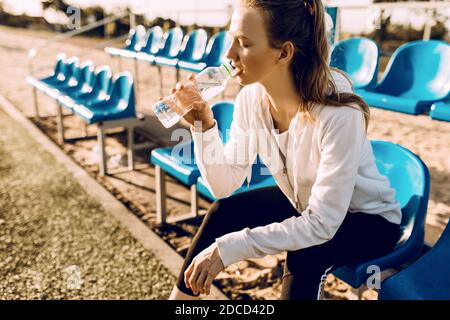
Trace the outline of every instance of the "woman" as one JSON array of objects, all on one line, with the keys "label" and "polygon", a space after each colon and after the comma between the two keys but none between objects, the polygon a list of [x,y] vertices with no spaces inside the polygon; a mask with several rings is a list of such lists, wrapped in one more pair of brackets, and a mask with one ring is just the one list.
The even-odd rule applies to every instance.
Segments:
[{"label": "woman", "polygon": [[[281,299],[316,299],[327,272],[342,265],[358,263],[381,255],[392,249],[398,240],[401,217],[400,207],[386,177],[380,175],[376,167],[371,147],[366,135],[369,118],[369,109],[362,99],[352,93],[351,84],[347,78],[328,66],[329,48],[325,29],[324,8],[320,0],[241,0],[240,5],[234,12],[229,32],[234,41],[226,54],[235,67],[237,80],[244,86],[236,100],[229,142],[224,146],[221,141],[216,123],[209,107],[200,98],[185,118],[191,124],[197,163],[201,173],[213,195],[222,199],[212,205],[193,241],[170,299],[192,299],[201,294],[209,294],[212,281],[226,266],[247,258],[256,258],[287,251],[287,255],[282,282]],[[245,179],[250,180],[251,165],[258,155],[266,164],[277,183],[277,187],[261,189],[225,198],[242,185]],[[172,91],[181,97],[185,88],[178,84]]]}]

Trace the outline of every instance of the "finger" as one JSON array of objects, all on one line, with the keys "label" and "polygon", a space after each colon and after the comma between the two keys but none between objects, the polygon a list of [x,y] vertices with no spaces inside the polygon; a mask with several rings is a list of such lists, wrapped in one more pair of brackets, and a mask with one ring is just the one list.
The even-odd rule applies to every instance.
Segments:
[{"label": "finger", "polygon": [[170,88],[170,93],[172,94],[176,92],[177,90],[174,88]]},{"label": "finger", "polygon": [[210,294],[211,286],[214,279],[213,275],[210,273],[208,273],[204,286],[205,294],[208,295]]},{"label": "finger", "polygon": [[197,269],[198,268],[194,268],[194,270],[189,278],[189,283],[190,287],[194,294],[198,294],[198,290],[196,286],[196,279],[198,278],[199,274],[199,273]]},{"label": "finger", "polygon": [[204,287],[206,278],[207,278],[208,272],[206,269],[203,269],[201,273],[197,279],[196,282],[196,286],[199,292],[201,293],[205,293],[205,291]]},{"label": "finger", "polygon": [[159,101],[163,100],[163,97],[159,97],[158,100]]},{"label": "finger", "polygon": [[178,82],[175,87],[177,90],[182,90],[183,89],[183,85],[179,82]]},{"label": "finger", "polygon": [[192,107],[195,110],[200,111],[204,109],[205,105],[205,103],[201,102],[193,102]]},{"label": "finger", "polygon": [[196,281],[199,276],[201,272],[201,270],[197,264],[194,268],[193,272],[190,277],[189,279],[189,283],[191,288],[194,293],[195,294],[199,293],[199,291],[196,285]]},{"label": "finger", "polygon": [[193,271],[194,267],[194,261],[192,261],[188,268],[185,270],[184,277],[185,284],[187,288],[190,288],[189,279]]},{"label": "finger", "polygon": [[190,73],[188,76],[188,80],[191,81],[195,79],[195,74]]}]

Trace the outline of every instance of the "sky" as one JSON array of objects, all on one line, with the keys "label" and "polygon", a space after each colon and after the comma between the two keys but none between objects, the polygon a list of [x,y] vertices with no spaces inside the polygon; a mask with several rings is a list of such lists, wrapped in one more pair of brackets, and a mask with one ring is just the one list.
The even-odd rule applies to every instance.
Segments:
[{"label": "sky", "polygon": [[[177,20],[180,24],[185,25],[196,23],[201,25],[222,26],[228,22],[229,16],[227,6],[235,4],[236,0],[151,0],[66,0],[67,3],[82,7],[87,6],[100,5],[104,7],[106,11],[112,12],[118,6],[130,6],[135,12],[144,13],[150,17],[160,16],[167,17]],[[367,9],[358,9],[356,10],[343,10],[341,13],[341,31],[345,32],[354,33],[368,32],[372,30],[377,16],[377,12],[371,11]],[[42,15],[42,9],[39,0],[3,0],[3,6],[7,11],[18,14],[24,13],[36,16]],[[425,19],[424,14],[412,12],[406,9],[399,9],[393,12],[392,22],[410,24],[417,29],[421,29]],[[373,0],[334,0],[331,2],[343,5],[370,5]],[[55,22],[65,17],[59,17],[53,12],[48,12],[46,18]],[[173,11],[185,11],[185,13],[176,13]],[[450,16],[450,7],[447,11],[449,18]],[[211,12],[200,12],[209,10]],[[448,24],[450,28],[450,18]]]}]

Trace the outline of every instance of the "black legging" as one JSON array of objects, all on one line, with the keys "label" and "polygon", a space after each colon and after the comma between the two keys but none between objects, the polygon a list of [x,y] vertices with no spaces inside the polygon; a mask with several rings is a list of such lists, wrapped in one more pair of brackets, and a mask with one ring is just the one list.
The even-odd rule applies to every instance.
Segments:
[{"label": "black legging", "polygon": [[[393,248],[399,237],[399,226],[389,222],[384,218],[378,215],[348,212],[343,223],[332,239],[323,244],[295,251],[288,251],[282,281],[282,288],[281,299],[305,299],[310,300],[317,299],[319,290],[327,272],[340,266],[356,264],[383,255]],[[274,222],[280,222],[295,215],[300,216],[286,197],[278,187],[268,187],[239,194],[216,202],[211,206],[200,227],[187,254],[177,282],[178,289],[186,294],[194,295],[191,289],[186,287],[184,281],[184,273],[196,255],[209,246],[219,237],[228,233],[241,230],[247,227],[252,228],[267,225]]]}]

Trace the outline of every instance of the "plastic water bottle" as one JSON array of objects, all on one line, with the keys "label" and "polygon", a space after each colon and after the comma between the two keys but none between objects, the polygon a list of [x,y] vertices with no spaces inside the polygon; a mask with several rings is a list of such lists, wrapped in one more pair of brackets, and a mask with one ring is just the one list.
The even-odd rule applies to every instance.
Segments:
[{"label": "plastic water bottle", "polygon": [[180,93],[170,95],[153,105],[152,109],[164,127],[169,128],[171,127],[181,120],[182,117],[192,109],[192,103],[198,100],[198,94],[206,102],[221,93],[225,88],[229,80],[234,77],[233,67],[230,62],[227,62],[218,67],[208,67],[195,76],[195,81],[191,81],[184,85],[184,89],[180,97]]}]

